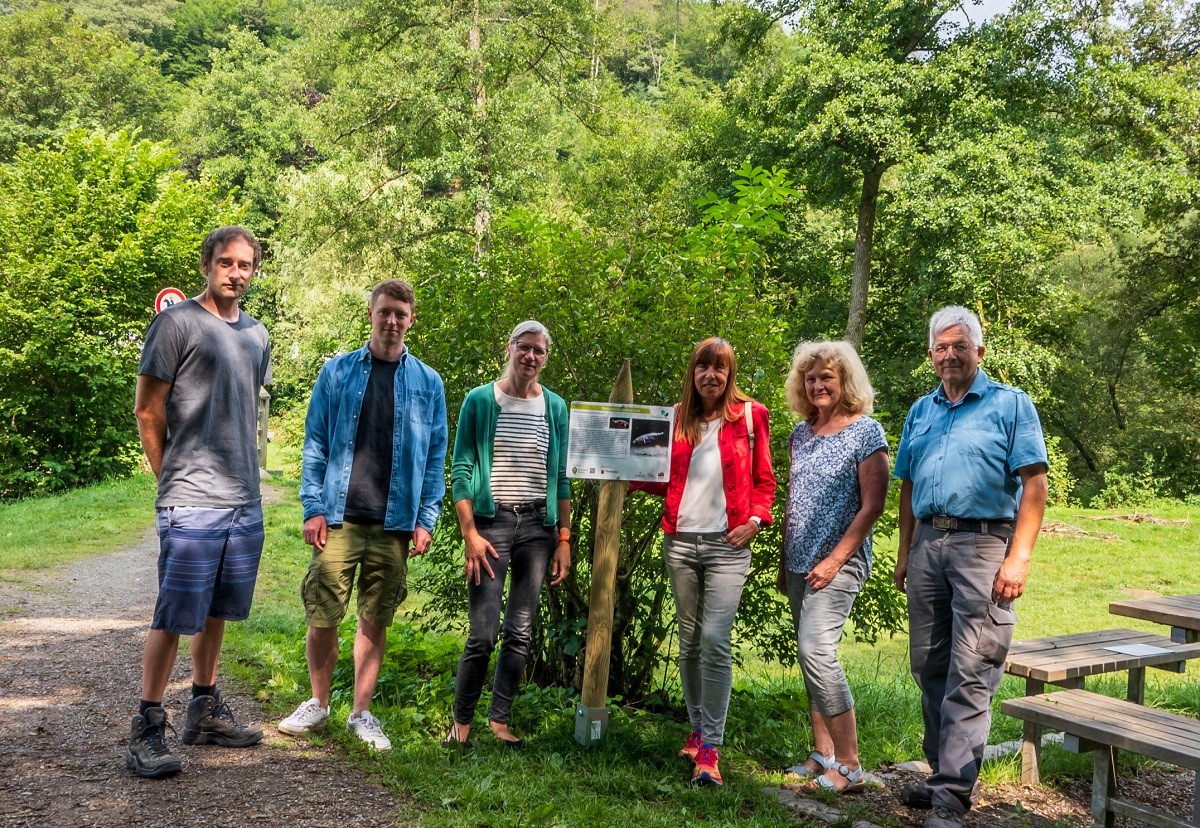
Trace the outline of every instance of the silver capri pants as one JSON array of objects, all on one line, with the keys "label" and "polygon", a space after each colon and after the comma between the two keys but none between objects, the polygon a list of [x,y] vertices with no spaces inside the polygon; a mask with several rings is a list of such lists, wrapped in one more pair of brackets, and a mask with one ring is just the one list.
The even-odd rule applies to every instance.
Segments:
[{"label": "silver capri pants", "polygon": [[837,648],[852,607],[869,574],[869,566],[861,549],[843,565],[830,584],[820,590],[814,590],[806,583],[802,574],[786,571],[786,587],[797,639],[797,651],[811,709],[823,715],[832,717],[851,709],[855,704],[843,669],[837,657]]}]

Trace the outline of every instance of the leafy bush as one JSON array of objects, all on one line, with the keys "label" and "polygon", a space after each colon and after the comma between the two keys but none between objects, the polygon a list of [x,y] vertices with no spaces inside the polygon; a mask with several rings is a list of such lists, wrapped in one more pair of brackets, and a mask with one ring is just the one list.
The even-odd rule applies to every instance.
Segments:
[{"label": "leafy bush", "polygon": [[1145,506],[1164,496],[1169,482],[1155,474],[1155,464],[1152,457],[1145,455],[1141,468],[1131,468],[1120,465],[1105,471],[1103,488],[1091,500],[1090,507],[1095,508],[1136,507]]},{"label": "leafy bush", "polygon": [[174,88],[159,74],[155,58],[111,33],[87,28],[74,21],[58,4],[35,4],[6,15],[0,3],[0,160],[10,161],[21,146],[33,146],[72,126],[135,125],[160,138],[169,115]]},{"label": "leafy bush", "polygon": [[1048,504],[1052,506],[1069,506],[1075,502],[1074,494],[1077,483],[1069,468],[1069,461],[1061,446],[1061,438],[1057,436],[1047,436],[1046,441],[1049,461],[1048,474]]},{"label": "leafy bush", "polygon": [[108,135],[79,129],[40,147],[20,150],[15,161],[0,168],[0,253],[0,300],[6,311],[0,319],[0,494],[0,499],[59,490],[129,473],[139,458],[136,424],[132,413],[137,362],[157,290],[172,285],[196,294],[202,282],[197,267],[199,244],[220,214],[207,190],[170,172],[176,158],[168,146],[134,138],[125,132]]}]

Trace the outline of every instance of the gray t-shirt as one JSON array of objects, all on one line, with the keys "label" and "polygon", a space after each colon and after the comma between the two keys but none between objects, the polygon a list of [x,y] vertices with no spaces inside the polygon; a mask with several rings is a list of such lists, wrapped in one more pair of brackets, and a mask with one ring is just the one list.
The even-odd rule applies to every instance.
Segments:
[{"label": "gray t-shirt", "polygon": [[216,508],[237,508],[261,502],[257,461],[257,412],[260,386],[271,383],[269,335],[263,325],[243,311],[236,323],[225,322],[191,299],[160,312],[149,327],[138,372],[173,383],[165,404],[168,427],[156,506],[194,506]]}]

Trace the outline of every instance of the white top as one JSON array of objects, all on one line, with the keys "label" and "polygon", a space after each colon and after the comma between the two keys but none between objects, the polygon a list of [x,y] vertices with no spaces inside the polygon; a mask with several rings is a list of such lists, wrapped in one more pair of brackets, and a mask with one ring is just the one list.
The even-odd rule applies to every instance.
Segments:
[{"label": "white top", "polygon": [[700,439],[693,451],[677,517],[677,531],[699,533],[728,532],[728,521],[718,436],[724,418],[719,418],[702,423]]},{"label": "white top", "polygon": [[546,409],[545,396],[540,393],[532,399],[516,398],[503,393],[496,385],[495,398],[500,408],[493,445],[493,459],[490,481],[493,499],[498,503],[544,502],[547,494],[547,475],[546,466],[549,443],[549,427],[545,415]]}]

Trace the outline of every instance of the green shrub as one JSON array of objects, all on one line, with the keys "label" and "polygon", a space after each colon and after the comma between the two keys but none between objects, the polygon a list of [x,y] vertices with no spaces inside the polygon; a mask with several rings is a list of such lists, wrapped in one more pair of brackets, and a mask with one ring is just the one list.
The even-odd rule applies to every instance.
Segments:
[{"label": "green shrub", "polygon": [[1132,468],[1123,464],[1115,466],[1104,473],[1104,486],[1090,501],[1091,508],[1140,507],[1149,505],[1166,494],[1168,482],[1155,473],[1155,463],[1153,457],[1146,455],[1140,468]]},{"label": "green shrub", "polygon": [[21,149],[14,162],[0,166],[0,280],[0,402],[0,499],[59,490],[128,474],[140,455],[133,409],[136,370],[144,331],[151,320],[156,292],[169,284],[196,294],[202,284],[197,264],[200,242],[220,214],[207,190],[170,172],[176,159],[166,144],[139,141],[125,131],[110,135],[79,129],[40,147]]}]

